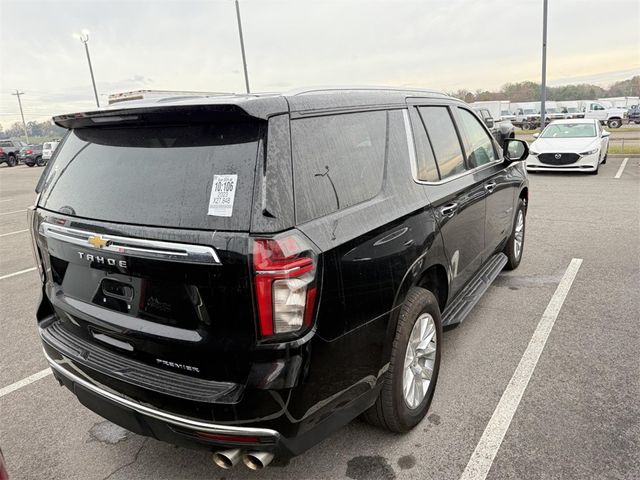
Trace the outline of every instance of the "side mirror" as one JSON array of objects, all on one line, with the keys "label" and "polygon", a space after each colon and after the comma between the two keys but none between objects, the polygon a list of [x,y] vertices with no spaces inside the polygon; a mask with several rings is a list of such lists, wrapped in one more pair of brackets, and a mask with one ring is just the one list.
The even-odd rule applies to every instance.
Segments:
[{"label": "side mirror", "polygon": [[517,139],[505,139],[503,146],[503,153],[505,161],[510,162],[523,161],[528,157],[529,153],[529,148],[527,142]]},{"label": "side mirror", "polygon": [[489,117],[485,119],[485,123],[488,128],[493,128],[495,123],[493,118]]},{"label": "side mirror", "polygon": [[609,137],[611,134],[611,132],[604,130],[602,132],[602,137]]},{"label": "side mirror", "polygon": [[538,138],[540,134],[538,133],[534,133],[533,136],[534,138]]}]

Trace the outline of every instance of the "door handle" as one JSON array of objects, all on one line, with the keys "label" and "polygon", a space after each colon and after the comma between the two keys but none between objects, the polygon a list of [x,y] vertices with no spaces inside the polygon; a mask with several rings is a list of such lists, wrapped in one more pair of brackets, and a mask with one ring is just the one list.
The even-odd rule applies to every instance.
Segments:
[{"label": "door handle", "polygon": [[444,216],[453,216],[456,212],[458,208],[458,204],[456,203],[451,203],[440,208],[440,213]]},{"label": "door handle", "polygon": [[494,190],[496,186],[496,182],[492,182],[494,181],[490,182],[485,185],[485,189],[490,193]]}]

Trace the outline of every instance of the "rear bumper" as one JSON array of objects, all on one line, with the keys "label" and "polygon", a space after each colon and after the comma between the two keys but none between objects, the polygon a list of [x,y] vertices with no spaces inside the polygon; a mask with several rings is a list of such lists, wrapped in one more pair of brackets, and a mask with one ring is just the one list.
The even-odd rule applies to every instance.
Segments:
[{"label": "rear bumper", "polygon": [[[73,371],[73,365],[67,358],[53,359],[45,349],[44,354],[57,380],[74,393],[82,404],[93,411],[133,432],[175,444],[193,447],[211,448],[217,446],[221,448],[240,446],[250,450],[270,451],[274,453],[287,454],[287,449],[281,443],[282,436],[276,431],[271,429],[234,426],[215,423],[174,414],[134,400],[114,392],[90,379],[78,370]],[[213,440],[205,434],[230,438]],[[240,437],[245,437],[256,441],[233,441]]]},{"label": "rear bumper", "polygon": [[283,390],[246,390],[241,400],[237,404],[201,403],[180,399],[170,403],[167,398],[123,381],[117,381],[63,353],[51,345],[42,337],[44,354],[57,380],[72,392],[86,408],[132,432],[184,447],[214,451],[237,448],[247,451],[269,452],[280,458],[290,458],[300,454],[328,436],[373,405],[379,393],[381,384],[371,385],[373,379],[369,377],[329,398],[324,398],[308,409],[299,400],[315,390],[317,385],[309,384]]}]

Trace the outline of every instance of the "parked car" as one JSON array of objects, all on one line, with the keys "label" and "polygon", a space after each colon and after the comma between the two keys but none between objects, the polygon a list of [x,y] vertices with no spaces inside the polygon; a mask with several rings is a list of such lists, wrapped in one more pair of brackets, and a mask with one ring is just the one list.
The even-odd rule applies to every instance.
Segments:
[{"label": "parked car", "polygon": [[44,166],[46,162],[43,159],[43,145],[30,145],[21,148],[18,155],[18,159],[27,166],[32,167],[36,165],[40,166]]},{"label": "parked car", "polygon": [[42,157],[45,162],[48,162],[51,158],[59,143],[58,141],[53,141],[51,142],[46,142],[43,144]]},{"label": "parked car", "polygon": [[473,108],[474,112],[482,119],[488,129],[489,129],[499,145],[502,145],[505,139],[510,138],[515,138],[515,128],[510,120],[495,121],[488,109],[483,108]]},{"label": "parked car", "polygon": [[631,106],[627,113],[628,119],[630,123],[640,124],[640,105],[634,105],[632,106]]},{"label": "parked car", "polygon": [[0,163],[6,163],[8,167],[12,167],[18,164],[18,156],[20,149],[26,145],[22,142],[18,140],[0,140]]},{"label": "parked car", "polygon": [[582,109],[584,112],[584,119],[595,119],[606,125],[610,128],[618,128],[623,124],[628,122],[627,115],[627,110],[623,108],[609,107],[601,102],[593,101],[582,102]]},{"label": "parked car", "polygon": [[554,121],[545,128],[531,145],[530,154],[526,162],[526,167],[529,172],[542,171],[581,171],[598,174],[600,164],[605,164],[607,159],[610,133],[602,128],[599,122],[593,119],[572,119]]},{"label": "parked car", "polygon": [[540,126],[540,112],[535,107],[535,102],[523,102],[525,103],[513,104],[515,119],[511,122],[516,126],[521,128],[524,130],[529,130],[537,128]]},{"label": "parked car", "polygon": [[558,102],[558,106],[563,114],[565,119],[576,118],[584,118],[584,112],[580,109],[581,101],[562,101]]},{"label": "parked car", "polygon": [[45,172],[37,187],[38,203],[29,209],[31,235],[43,285],[37,320],[45,355],[56,376],[87,407],[129,430],[176,444],[210,449],[218,466],[231,469],[241,458],[250,469],[264,468],[275,456],[290,457],[303,452],[363,412],[369,422],[395,432],[406,432],[421,422],[429,407],[439,374],[443,327],[461,322],[503,268],[516,269],[522,257],[529,186],[523,161],[529,151],[526,142],[508,138],[500,149],[483,123],[464,102],[435,92],[388,89],[329,89],[254,96],[238,95],[125,102],[97,111],[53,117],[56,124],[70,130],[56,153],[56,168]]}]

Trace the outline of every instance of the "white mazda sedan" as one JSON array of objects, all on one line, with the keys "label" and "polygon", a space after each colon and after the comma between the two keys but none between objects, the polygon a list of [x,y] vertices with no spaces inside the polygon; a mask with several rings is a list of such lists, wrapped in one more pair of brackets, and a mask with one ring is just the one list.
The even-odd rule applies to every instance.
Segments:
[{"label": "white mazda sedan", "polygon": [[610,133],[603,129],[597,119],[567,119],[552,121],[539,135],[535,135],[536,139],[530,146],[530,151],[526,163],[527,172],[543,171],[582,171],[597,174],[600,164],[606,163]]}]

